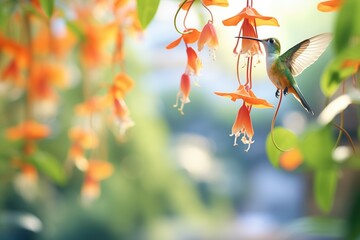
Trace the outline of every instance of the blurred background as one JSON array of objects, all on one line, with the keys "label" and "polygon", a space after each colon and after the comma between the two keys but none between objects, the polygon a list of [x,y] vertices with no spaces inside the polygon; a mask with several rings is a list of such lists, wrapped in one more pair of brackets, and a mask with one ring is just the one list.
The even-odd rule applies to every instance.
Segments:
[{"label": "blurred background", "polygon": [[[214,15],[214,24],[220,41],[215,60],[206,49],[199,54],[203,64],[200,75],[192,81],[190,97],[192,103],[186,104],[183,116],[173,107],[179,87],[179,81],[187,60],[183,45],[168,51],[164,47],[180,36],[173,27],[173,18],[180,2],[167,0],[162,0],[154,19],[143,33],[126,35],[124,44],[126,72],[135,82],[134,88],[126,95],[126,102],[135,125],[127,130],[125,137],[119,139],[110,132],[101,138],[98,153],[107,148],[106,159],[113,167],[112,175],[101,183],[101,193],[95,200],[85,201],[81,194],[85,174],[76,168],[66,174],[66,180],[60,185],[41,173],[35,184],[26,184],[15,169],[9,170],[10,160],[2,155],[0,162],[0,240],[22,239],[58,240],[67,239],[128,239],[185,240],[218,239],[263,240],[328,240],[343,239],[350,206],[355,199],[352,193],[359,179],[355,171],[343,171],[337,191],[334,206],[329,214],[322,213],[315,204],[312,190],[313,178],[310,172],[299,170],[290,172],[272,167],[267,157],[265,147],[266,138],[269,133],[274,109],[252,109],[251,114],[255,132],[254,141],[249,152],[245,152],[246,145],[233,146],[233,138],[228,136],[241,103],[216,96],[214,92],[232,92],[238,85],[236,78],[236,58],[232,52],[238,32],[238,27],[224,27],[221,21],[239,12],[245,6],[246,1],[229,0],[229,8],[210,7]],[[316,7],[319,1],[276,1],[254,0],[254,6],[260,14],[276,17],[281,27],[264,26],[258,27],[259,38],[276,37],[281,41],[282,53],[299,42],[316,34],[333,31],[336,13],[320,13]],[[315,116],[308,115],[291,95],[285,97],[276,123],[300,135],[308,125],[313,123],[325,104],[325,100],[318,84],[323,70],[332,57],[333,49],[329,47],[319,60],[297,77],[299,85],[315,112]],[[80,103],[82,70],[69,62],[73,81],[67,89],[59,92],[58,113],[44,120],[53,130],[49,138],[38,141],[38,148],[51,153],[60,165],[66,165],[68,150],[71,145],[67,131],[74,124],[73,113],[74,104]],[[276,105],[275,88],[266,76],[265,56],[261,54],[253,72],[253,89],[257,96]],[[1,115],[5,116],[16,105],[17,97],[9,98],[8,89],[2,92]],[[188,18],[189,24],[199,28],[208,18],[191,11]],[[4,133],[18,115],[10,113],[11,117],[1,117],[1,129]],[[346,126],[356,131],[357,123],[355,118],[347,118]],[[100,79],[108,77],[108,73],[84,69]],[[86,7],[88,3],[84,1],[78,5]],[[245,76],[245,67],[241,72],[241,77]],[[55,1],[61,7],[61,1]],[[59,19],[58,26],[63,24]]]}]

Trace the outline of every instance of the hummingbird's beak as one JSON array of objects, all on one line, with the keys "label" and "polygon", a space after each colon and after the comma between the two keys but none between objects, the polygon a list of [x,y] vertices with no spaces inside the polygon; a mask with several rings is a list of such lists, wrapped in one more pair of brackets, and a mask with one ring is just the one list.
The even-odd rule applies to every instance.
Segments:
[{"label": "hummingbird's beak", "polygon": [[256,38],[244,36],[238,36],[235,38],[240,38],[244,39],[255,40],[256,41],[263,42],[263,40]]}]

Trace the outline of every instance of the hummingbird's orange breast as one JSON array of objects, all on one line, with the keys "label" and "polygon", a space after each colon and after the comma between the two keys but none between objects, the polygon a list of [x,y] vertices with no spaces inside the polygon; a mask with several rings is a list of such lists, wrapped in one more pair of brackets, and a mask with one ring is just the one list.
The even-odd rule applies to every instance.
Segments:
[{"label": "hummingbird's orange breast", "polygon": [[276,88],[280,89],[284,89],[291,86],[289,79],[289,77],[292,77],[291,73],[285,64],[283,63],[278,59],[277,59],[267,64],[267,72],[270,79],[276,87]]}]

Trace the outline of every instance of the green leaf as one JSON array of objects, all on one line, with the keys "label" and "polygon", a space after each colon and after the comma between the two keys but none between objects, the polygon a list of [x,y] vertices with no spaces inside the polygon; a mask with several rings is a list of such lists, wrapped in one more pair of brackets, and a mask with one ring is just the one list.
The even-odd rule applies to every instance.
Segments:
[{"label": "green leaf", "polygon": [[28,157],[28,161],[34,165],[37,169],[40,172],[46,175],[52,179],[54,181],[59,184],[64,184],[66,180],[65,172],[64,171],[63,167],[53,156],[48,153],[40,151],[35,152],[35,153]]},{"label": "green leaf", "polygon": [[337,238],[338,239],[344,236],[345,220],[340,218],[319,217],[315,216],[316,217],[306,217],[297,219],[289,224],[286,228],[287,232],[289,232],[293,236],[312,236]]},{"label": "green leaf", "polygon": [[[276,144],[281,148],[285,150],[295,147],[298,145],[298,140],[296,135],[292,132],[284,128],[278,127],[273,130],[274,139]],[[279,166],[279,161],[280,157],[283,152],[278,150],[274,144],[272,140],[271,133],[269,133],[269,134],[266,141],[266,149],[267,155],[270,161],[274,167],[278,168]]]},{"label": "green leaf", "polygon": [[359,15],[360,9],[360,0],[346,0],[343,4],[339,12],[335,25],[335,29],[334,44],[336,52],[339,53],[346,49],[352,42],[352,38],[356,36],[360,36],[360,13]]},{"label": "green leaf", "polygon": [[360,190],[359,186],[356,186],[356,188],[351,190],[354,192],[352,192],[350,197],[351,201],[349,204],[350,208],[349,207],[348,215],[346,218],[347,225],[346,226],[346,230],[345,239],[359,239],[360,235]]},{"label": "green leaf", "polygon": [[143,29],[145,29],[154,17],[159,5],[160,0],[137,0],[137,11],[140,22]]},{"label": "green leaf", "polygon": [[317,204],[319,206],[321,210],[325,212],[329,212],[331,209],[333,205],[336,189],[338,177],[338,171],[333,169],[329,170],[322,170],[315,172],[315,178],[314,193]]},{"label": "green leaf", "polygon": [[334,166],[335,164],[332,158],[332,153],[335,142],[334,138],[332,134],[332,128],[330,125],[326,125],[326,126],[310,128],[302,137],[300,143],[300,149],[304,156],[304,159],[307,165],[308,166],[313,169],[326,169]]},{"label": "green leaf", "polygon": [[356,61],[360,59],[360,45],[349,47],[340,53],[336,58],[331,61],[322,74],[321,81],[320,85],[324,95],[329,97],[333,95],[338,88],[341,83],[354,73],[354,69],[350,67],[344,67],[344,62],[347,60],[354,60]]},{"label": "green leaf", "polygon": [[51,17],[53,13],[54,7],[54,0],[40,0],[40,3],[42,8],[48,17]]}]

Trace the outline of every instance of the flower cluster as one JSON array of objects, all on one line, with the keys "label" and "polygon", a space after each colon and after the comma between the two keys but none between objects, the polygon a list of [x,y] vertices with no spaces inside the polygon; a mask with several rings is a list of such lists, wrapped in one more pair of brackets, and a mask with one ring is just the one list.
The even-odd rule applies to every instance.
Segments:
[{"label": "flower cluster", "polygon": [[[122,139],[127,129],[134,125],[125,98],[134,85],[134,80],[127,74],[125,65],[125,37],[130,34],[139,36],[142,32],[134,0],[119,0],[109,1],[95,0],[85,5],[78,2],[69,2],[68,5],[56,4],[52,1],[31,0],[13,3],[14,11],[9,14],[9,22],[16,22],[16,29],[2,28],[0,35],[0,52],[2,57],[0,65],[0,95],[13,103],[14,109],[5,122],[13,123],[8,128],[5,136],[8,141],[21,141],[19,153],[12,160],[14,166],[33,182],[38,169],[31,160],[46,152],[41,151],[38,142],[49,137],[57,138],[59,134],[57,130],[66,128],[56,121],[61,112],[60,108],[64,109],[64,103],[76,101],[71,117],[72,125],[68,132],[70,143],[67,156],[68,166],[76,166],[84,175],[82,194],[88,199],[96,198],[100,192],[99,182],[110,175],[113,167],[107,160],[106,151],[99,151],[99,148],[104,149],[103,142],[105,126],[109,127],[117,139]],[[81,91],[76,97],[71,96],[68,101],[62,100],[63,90],[71,88]],[[56,131],[43,123],[56,123]],[[101,174],[93,169],[100,169]]]},{"label": "flower cluster", "polygon": [[[254,141],[253,140],[254,131],[252,125],[250,114],[252,107],[269,108],[274,107],[265,100],[257,98],[252,91],[252,79],[253,57],[254,55],[262,53],[260,46],[258,41],[237,38],[233,52],[237,57],[237,78],[239,85],[238,89],[232,93],[222,93],[216,92],[215,94],[231,98],[234,101],[238,99],[243,100],[232,128],[232,132],[230,136],[235,136],[234,145],[237,145],[237,138],[243,134],[241,141],[249,146],[245,151],[249,150],[251,145]],[[225,26],[237,26],[241,21],[242,23],[239,32],[238,37],[244,36],[258,38],[257,27],[263,25],[280,26],[275,18],[261,15],[252,6],[252,1],[247,1],[247,5],[236,15],[222,21]],[[240,58],[243,54],[246,59],[246,79],[245,83],[241,83],[239,70]]]},{"label": "flower cluster", "polygon": [[[183,110],[186,103],[190,102],[189,95],[191,87],[190,76],[198,76],[201,68],[202,68],[202,63],[196,51],[190,44],[197,43],[197,50],[200,52],[206,44],[209,48],[214,59],[216,54],[214,53],[218,46],[218,40],[213,23],[214,23],[213,15],[208,6],[212,5],[225,7],[228,6],[227,0],[198,0],[202,5],[210,14],[211,18],[203,27],[201,33],[195,28],[189,28],[186,21],[189,12],[192,8],[196,0],[184,0],[180,5],[174,18],[174,25],[177,32],[182,35],[177,39],[166,46],[167,49],[171,49],[177,46],[182,42],[185,44],[187,57],[187,64],[184,72],[181,77],[180,84],[180,91],[178,92],[176,102],[174,107],[178,107],[179,113],[184,114]],[[177,18],[181,10],[186,12],[183,21],[183,26],[184,30],[180,31],[177,26]]]}]

